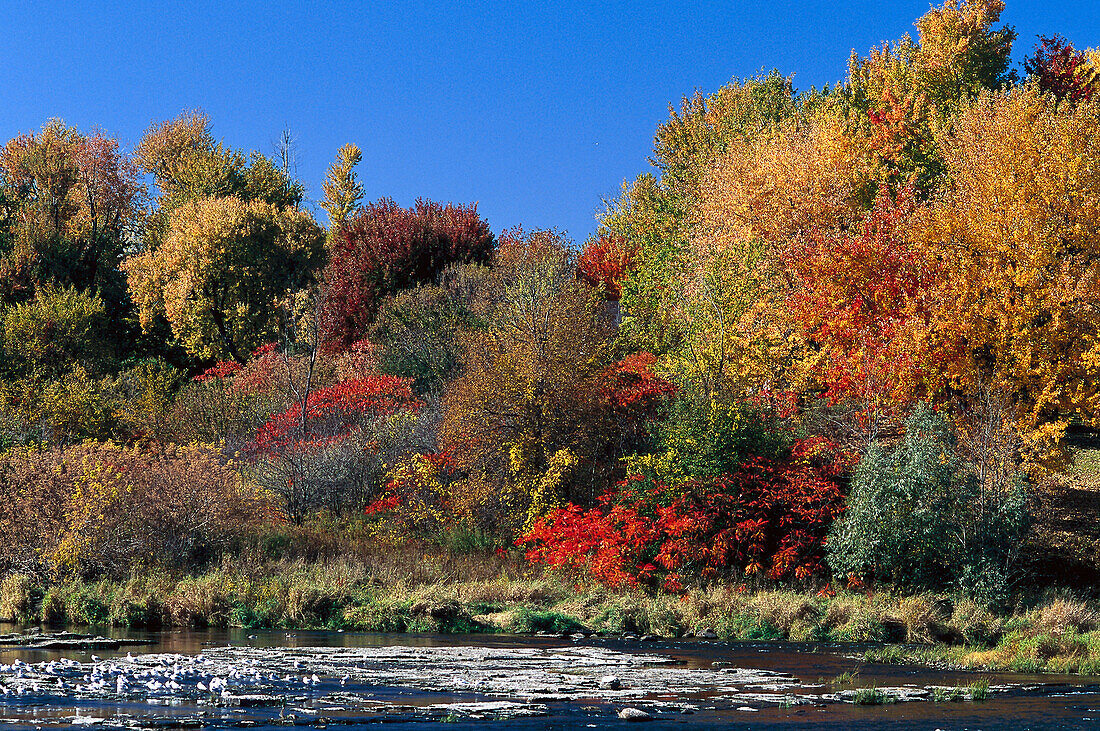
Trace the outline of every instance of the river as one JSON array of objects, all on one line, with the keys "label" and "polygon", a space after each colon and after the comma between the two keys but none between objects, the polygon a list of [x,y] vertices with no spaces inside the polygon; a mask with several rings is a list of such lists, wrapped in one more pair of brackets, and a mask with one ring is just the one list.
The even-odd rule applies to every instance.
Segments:
[{"label": "river", "polygon": [[[577,638],[482,635],[442,636],[233,629],[229,630],[113,631],[108,637],[142,643],[110,649],[94,648],[31,649],[38,637],[0,647],[0,728],[92,727],[97,728],[339,728],[386,723],[409,729],[438,728],[443,721],[457,728],[566,729],[622,727],[631,715],[643,718],[645,728],[859,729],[1100,729],[1100,678],[956,672],[863,663],[857,646],[675,640],[633,641],[592,637]],[[989,684],[986,700],[965,700],[973,689]],[[854,705],[855,695],[886,702],[880,705]],[[853,681],[839,686],[831,682],[844,673],[855,673]],[[0,635],[19,628],[0,625]]]}]

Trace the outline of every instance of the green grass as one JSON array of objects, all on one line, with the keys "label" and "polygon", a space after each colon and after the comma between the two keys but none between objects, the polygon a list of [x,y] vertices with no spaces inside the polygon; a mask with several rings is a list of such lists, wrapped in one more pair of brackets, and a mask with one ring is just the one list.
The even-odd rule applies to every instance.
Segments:
[{"label": "green grass", "polygon": [[984,701],[989,698],[990,688],[988,679],[982,678],[969,683],[966,687],[971,701]]},{"label": "green grass", "polygon": [[[790,591],[739,592],[728,586],[690,591],[682,597],[574,586],[550,576],[526,575],[504,562],[487,572],[478,562],[496,560],[495,555],[441,556],[411,553],[388,561],[372,555],[296,561],[229,560],[199,575],[137,574],[124,580],[42,582],[21,574],[0,579],[0,613],[27,623],[145,627],[176,626],[354,630],[395,633],[542,632],[560,634],[583,630],[675,637],[711,629],[726,640],[869,641],[895,640],[866,651],[866,662],[1025,672],[1100,674],[1100,608],[1062,595],[1014,616],[998,616],[971,601],[943,595],[844,592],[828,597]],[[833,683],[852,682],[842,674]],[[984,694],[968,688],[971,698]]]},{"label": "green grass", "polygon": [[933,689],[932,698],[933,702],[955,702],[965,700],[967,696],[965,692],[962,688],[956,686],[952,688],[947,688],[937,687]]},{"label": "green grass", "polygon": [[854,670],[842,673],[827,681],[826,684],[833,687],[851,685],[857,681],[859,677],[859,670]]},{"label": "green grass", "polygon": [[1080,475],[1093,476],[1100,476],[1100,449],[1083,448],[1072,450],[1073,462],[1073,472]]},{"label": "green grass", "polygon": [[1100,673],[1100,631],[1080,633],[1071,630],[1056,635],[1032,630],[1015,630],[1005,636],[994,646],[959,646],[937,645],[924,647],[889,645],[867,651],[863,659],[868,662],[895,664],[914,664],[948,669],[991,670],[1031,673],[1049,673],[1095,675]]},{"label": "green grass", "polygon": [[894,703],[896,699],[890,695],[877,688],[861,688],[856,691],[853,699],[853,703],[858,706],[874,706]]},{"label": "green grass", "polygon": [[559,634],[575,632],[588,629],[574,617],[557,611],[532,609],[527,607],[520,607],[513,612],[510,621],[505,629],[511,632],[522,634],[545,632]]}]

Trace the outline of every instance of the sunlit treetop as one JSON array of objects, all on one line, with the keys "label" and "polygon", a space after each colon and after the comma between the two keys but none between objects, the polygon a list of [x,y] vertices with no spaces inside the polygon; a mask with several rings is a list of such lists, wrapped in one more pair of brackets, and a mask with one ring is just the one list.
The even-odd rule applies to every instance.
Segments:
[{"label": "sunlit treetop", "polygon": [[246,201],[257,200],[280,207],[301,205],[304,193],[303,185],[294,181],[269,158],[256,152],[247,153],[229,148],[215,141],[210,131],[210,120],[204,113],[187,112],[172,120],[155,125],[148,130],[135,150],[135,159],[144,171],[153,175],[160,190],[162,209],[169,210],[186,202],[206,198],[234,196]]}]

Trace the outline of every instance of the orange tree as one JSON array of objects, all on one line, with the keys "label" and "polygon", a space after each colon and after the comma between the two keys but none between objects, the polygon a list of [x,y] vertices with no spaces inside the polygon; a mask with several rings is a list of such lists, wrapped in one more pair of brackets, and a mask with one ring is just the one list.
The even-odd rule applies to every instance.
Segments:
[{"label": "orange tree", "polygon": [[844,405],[855,409],[856,421],[845,425],[866,445],[883,427],[903,417],[914,401],[935,392],[935,371],[944,364],[932,362],[937,354],[929,352],[928,322],[935,305],[933,289],[939,282],[939,270],[922,249],[907,241],[909,219],[915,206],[912,188],[906,188],[896,199],[883,192],[856,232],[814,231],[785,248],[783,259],[790,287],[786,301],[790,316],[807,341],[803,359],[794,364],[794,379],[805,391],[818,394],[831,405]]},{"label": "orange tree", "polygon": [[1093,102],[1068,103],[1029,85],[1005,92],[984,94],[959,116],[951,133],[941,141],[949,182],[942,193],[912,219],[910,238],[944,270],[934,294],[936,305],[931,324],[931,348],[948,355],[939,362],[948,398],[954,396],[981,422],[979,412],[993,407],[1020,440],[1019,449],[1030,465],[1059,460],[1059,440],[1072,416],[1092,421],[1100,404],[1100,341],[1095,306],[1100,290],[1100,178],[1100,110]]},{"label": "orange tree", "polygon": [[98,290],[113,317],[119,315],[124,299],[123,280],[116,265],[126,243],[139,229],[145,202],[145,192],[134,161],[120,149],[117,141],[99,132],[86,135],[56,119],[46,124],[39,133],[21,135],[0,148],[0,185],[6,205],[8,235],[0,246],[0,301],[21,301],[33,297],[36,288],[45,283],[74,287],[81,291]]}]

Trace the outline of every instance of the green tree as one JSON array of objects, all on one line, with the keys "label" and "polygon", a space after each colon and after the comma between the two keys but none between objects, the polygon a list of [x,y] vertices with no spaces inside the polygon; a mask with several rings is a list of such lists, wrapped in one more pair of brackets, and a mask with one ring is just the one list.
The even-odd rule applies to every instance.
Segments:
[{"label": "green tree", "polygon": [[78,291],[74,287],[58,288],[51,284],[38,289],[34,299],[9,308],[2,316],[2,337],[3,351],[12,370],[20,374],[51,378],[59,377],[78,365],[92,372],[101,372],[104,360],[108,354],[104,342],[106,315],[104,304],[96,294]]},{"label": "green tree", "polygon": [[827,559],[837,578],[875,579],[913,588],[936,589],[955,587],[989,600],[1005,599],[1012,560],[1028,526],[1027,498],[1022,481],[994,496],[984,491],[973,469],[957,457],[954,433],[946,420],[924,404],[908,420],[903,441],[893,449],[875,443],[863,457],[853,477],[853,485],[844,517],[833,526],[827,545]]}]

